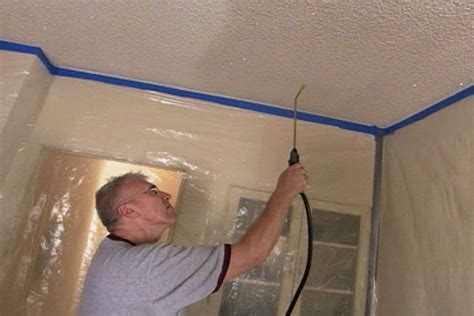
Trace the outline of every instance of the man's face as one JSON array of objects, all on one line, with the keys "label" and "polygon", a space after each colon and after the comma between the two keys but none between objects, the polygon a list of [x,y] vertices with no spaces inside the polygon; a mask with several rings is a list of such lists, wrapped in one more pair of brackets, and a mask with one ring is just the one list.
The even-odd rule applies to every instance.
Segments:
[{"label": "man's face", "polygon": [[126,184],[122,192],[123,200],[130,204],[130,205],[138,215],[138,220],[143,224],[152,226],[155,225],[164,225],[169,226],[175,222],[176,218],[176,214],[173,206],[169,202],[171,195],[163,191],[161,191],[154,185],[146,181],[143,180],[139,181],[134,181]]}]

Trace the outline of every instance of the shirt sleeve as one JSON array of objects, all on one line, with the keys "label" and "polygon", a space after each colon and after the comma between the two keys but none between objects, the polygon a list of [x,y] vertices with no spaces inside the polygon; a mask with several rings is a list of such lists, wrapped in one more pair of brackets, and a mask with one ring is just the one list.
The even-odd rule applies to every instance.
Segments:
[{"label": "shirt sleeve", "polygon": [[213,293],[218,291],[222,285],[224,281],[227,271],[229,267],[231,255],[231,245],[229,244],[225,244],[224,247],[224,259],[220,276],[219,277],[218,282],[215,289],[214,289]]}]

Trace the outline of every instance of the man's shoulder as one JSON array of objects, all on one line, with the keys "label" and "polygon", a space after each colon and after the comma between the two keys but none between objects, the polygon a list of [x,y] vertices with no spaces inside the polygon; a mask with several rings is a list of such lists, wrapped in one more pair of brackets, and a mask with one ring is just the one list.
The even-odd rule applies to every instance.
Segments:
[{"label": "man's shoulder", "polygon": [[131,245],[125,242],[113,240],[106,238],[100,243],[93,260],[102,263],[106,261],[114,262],[118,263],[122,261],[132,261],[145,262],[150,260],[157,264],[163,261],[169,261],[182,260],[188,258],[205,257],[209,256],[213,253],[219,252],[223,245],[205,246],[200,245],[188,246],[183,246],[168,242],[146,243],[135,245]]}]

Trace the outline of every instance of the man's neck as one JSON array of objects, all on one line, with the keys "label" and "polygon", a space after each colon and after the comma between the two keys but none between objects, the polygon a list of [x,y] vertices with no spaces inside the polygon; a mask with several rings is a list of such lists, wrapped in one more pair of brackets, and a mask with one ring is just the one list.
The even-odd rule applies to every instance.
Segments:
[{"label": "man's neck", "polygon": [[157,234],[156,232],[148,232],[142,229],[136,229],[116,228],[112,230],[111,229],[110,233],[116,236],[126,240],[136,245],[148,243],[154,243],[158,241],[162,233]]}]

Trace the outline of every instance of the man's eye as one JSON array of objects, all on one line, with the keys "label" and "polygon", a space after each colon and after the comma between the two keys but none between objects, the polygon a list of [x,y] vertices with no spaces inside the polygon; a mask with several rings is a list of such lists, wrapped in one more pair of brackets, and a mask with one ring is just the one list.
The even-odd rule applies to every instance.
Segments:
[{"label": "man's eye", "polygon": [[159,195],[159,191],[158,188],[151,188],[149,191],[149,195],[153,196],[157,196]]}]

